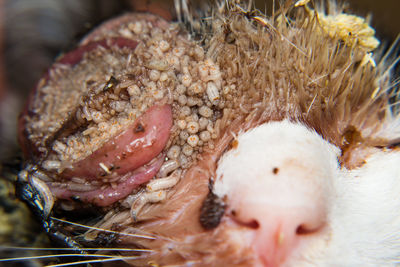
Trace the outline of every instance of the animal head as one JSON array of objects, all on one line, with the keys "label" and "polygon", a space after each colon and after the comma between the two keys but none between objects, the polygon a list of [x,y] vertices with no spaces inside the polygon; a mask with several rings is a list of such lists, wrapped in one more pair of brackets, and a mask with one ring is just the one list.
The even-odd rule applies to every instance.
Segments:
[{"label": "animal head", "polygon": [[20,119],[20,142],[26,158],[26,167],[20,174],[20,182],[26,184],[24,190],[38,192],[41,212],[45,221],[58,221],[58,228],[63,225],[58,217],[62,216],[93,228],[87,231],[69,230],[67,234],[73,245],[116,247],[132,249],[131,253],[121,250],[122,259],[134,265],[265,266],[382,265],[398,263],[400,216],[396,211],[400,205],[397,194],[400,190],[400,154],[397,147],[399,137],[397,97],[392,72],[395,62],[385,57],[376,64],[371,52],[379,43],[372,28],[362,18],[344,13],[336,6],[329,14],[305,1],[288,2],[269,18],[232,0],[215,6],[211,19],[198,20],[188,11],[186,3],[177,1],[178,10],[191,25],[192,32],[188,32],[179,25],[148,14],[128,14],[105,23],[86,37],[76,49],[60,57],[36,87]]}]

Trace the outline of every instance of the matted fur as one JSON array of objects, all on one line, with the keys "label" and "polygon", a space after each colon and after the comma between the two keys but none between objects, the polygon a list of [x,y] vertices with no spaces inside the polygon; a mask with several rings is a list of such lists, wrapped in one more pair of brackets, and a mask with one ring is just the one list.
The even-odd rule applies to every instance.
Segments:
[{"label": "matted fur", "polygon": [[[287,119],[294,121],[301,121],[317,131],[327,140],[340,147],[352,146],[351,141],[346,139],[346,134],[357,132],[363,140],[363,145],[379,146],[387,146],[396,142],[396,136],[383,136],[382,132],[398,118],[388,105],[393,85],[390,77],[392,69],[387,67],[393,62],[383,60],[375,67],[371,64],[360,64],[368,51],[363,47],[356,45],[349,47],[339,37],[331,38],[323,31],[318,16],[322,16],[322,11],[311,14],[301,7],[293,7],[289,1],[269,19],[255,10],[244,11],[245,5],[232,2],[222,2],[217,14],[213,14],[213,19],[205,19],[212,25],[205,26],[201,34],[205,40],[207,52],[220,66],[226,80],[233,80],[236,88],[229,92],[232,108],[235,112],[225,118],[229,121],[240,115],[245,117],[259,112],[262,121]],[[340,14],[340,9],[331,3],[330,13]]]}]

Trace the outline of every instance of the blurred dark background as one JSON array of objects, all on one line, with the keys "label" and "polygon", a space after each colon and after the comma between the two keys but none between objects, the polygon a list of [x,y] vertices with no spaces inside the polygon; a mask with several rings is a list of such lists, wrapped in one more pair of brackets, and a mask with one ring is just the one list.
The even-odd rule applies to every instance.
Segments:
[{"label": "blurred dark background", "polygon": [[[1,20],[0,31],[0,161],[14,154],[16,146],[16,119],[21,106],[29,91],[33,88],[40,77],[60,53],[71,49],[85,33],[106,19],[131,10],[148,11],[161,15],[172,20],[174,16],[174,9],[173,0],[116,0],[112,1],[106,0],[0,0],[0,16]],[[380,40],[384,40],[388,43],[392,42],[400,32],[400,0],[347,0],[349,8],[347,10],[359,15],[366,16],[372,13],[372,25],[377,31],[377,35]],[[256,5],[259,9],[270,13],[272,6],[272,0],[255,0]],[[283,0],[275,0],[275,5]]]}]

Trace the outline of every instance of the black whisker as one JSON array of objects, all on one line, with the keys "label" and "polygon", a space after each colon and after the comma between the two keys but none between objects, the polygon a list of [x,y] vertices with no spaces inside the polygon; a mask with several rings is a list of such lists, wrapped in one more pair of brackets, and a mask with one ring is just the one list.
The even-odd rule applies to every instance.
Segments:
[{"label": "black whisker", "polygon": [[[26,251],[30,250],[37,251],[74,251],[77,249],[73,248],[48,248],[22,247],[8,247],[0,246],[0,250],[24,250]],[[80,248],[80,250],[85,251],[118,251],[139,252],[152,252],[152,250],[150,249],[140,249],[120,248]]]},{"label": "black whisker", "polygon": [[104,232],[112,233],[121,235],[134,237],[139,238],[148,239],[152,240],[156,239],[156,237],[148,235],[144,235],[127,233],[110,230],[96,227],[90,226],[88,226],[81,224],[60,219],[53,217],[50,218],[53,219],[53,220],[61,222],[66,223],[88,229],[96,230]]},{"label": "black whisker", "polygon": [[75,254],[62,254],[46,255],[34,256],[18,257],[2,259],[0,259],[0,262],[17,261],[29,260],[36,259],[57,258],[62,257],[98,257],[111,258],[120,257],[118,256],[107,255],[95,254],[79,254],[73,253]]},{"label": "black whisker", "polygon": [[93,260],[79,261],[75,262],[58,264],[51,265],[47,265],[44,267],[59,267],[76,265],[80,264],[99,263],[110,262],[115,261],[128,260],[132,260],[140,258],[137,256],[133,256],[131,257],[115,257],[111,259],[105,259]]}]

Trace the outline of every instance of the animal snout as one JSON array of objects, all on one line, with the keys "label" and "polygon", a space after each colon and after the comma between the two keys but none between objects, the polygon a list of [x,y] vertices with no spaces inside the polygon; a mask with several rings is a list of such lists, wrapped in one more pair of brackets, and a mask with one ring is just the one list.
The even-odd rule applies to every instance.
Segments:
[{"label": "animal snout", "polygon": [[253,233],[247,242],[253,247],[254,252],[258,255],[264,266],[276,266],[285,261],[291,255],[293,251],[302,246],[307,245],[308,241],[324,232],[326,224],[327,210],[325,200],[317,194],[313,194],[308,190],[299,186],[287,186],[287,189],[283,188],[278,182],[277,186],[267,189],[260,186],[250,186],[232,197],[237,199],[231,208],[229,217],[237,224],[246,228]]},{"label": "animal snout", "polygon": [[275,266],[286,263],[290,257],[295,251],[308,244],[310,240],[325,232],[332,193],[331,183],[335,176],[338,169],[337,156],[337,149],[304,126],[284,121],[264,124],[237,137],[238,146],[225,154],[218,163],[217,178],[214,189],[215,193],[222,198],[226,199],[228,221],[233,221],[234,227],[247,228],[241,242],[248,245],[259,257],[261,266]]}]

